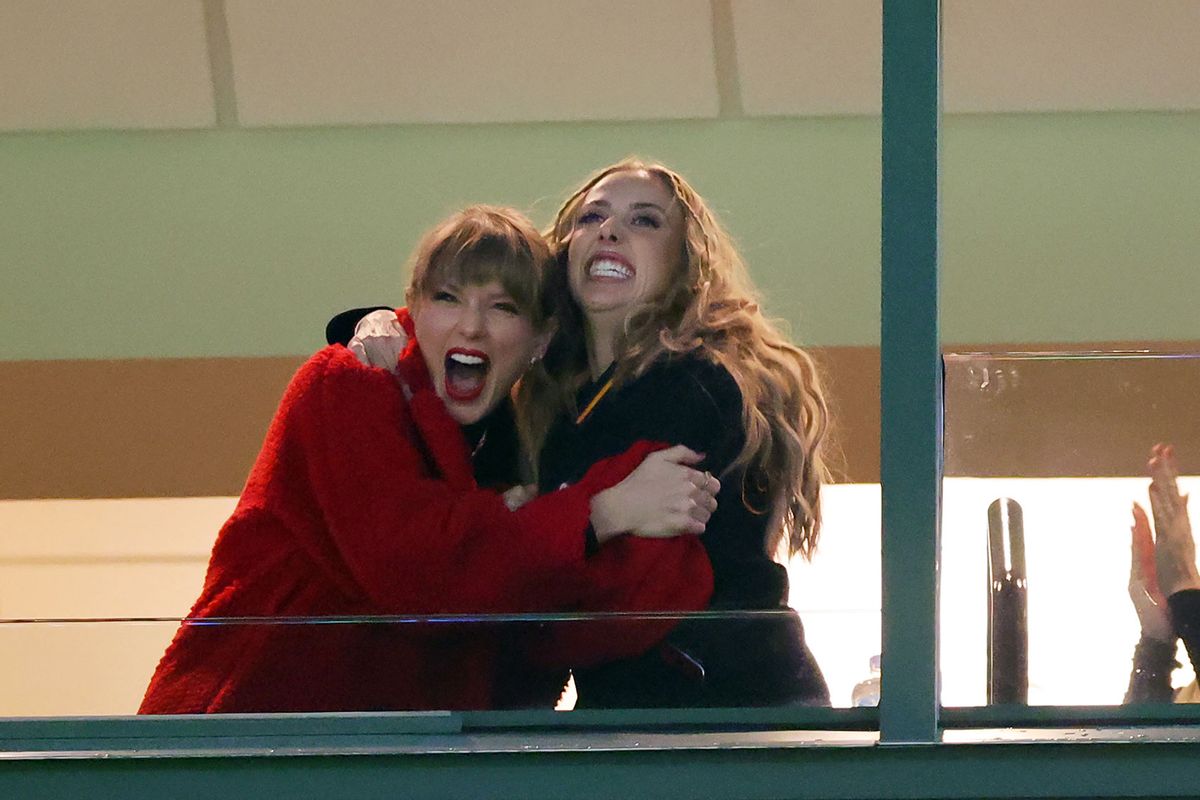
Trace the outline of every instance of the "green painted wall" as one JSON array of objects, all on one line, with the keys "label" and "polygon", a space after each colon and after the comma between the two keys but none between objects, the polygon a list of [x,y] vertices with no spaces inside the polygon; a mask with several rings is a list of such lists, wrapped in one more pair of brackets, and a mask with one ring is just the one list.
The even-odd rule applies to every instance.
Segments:
[{"label": "green painted wall", "polygon": [[[567,191],[592,169],[631,152],[662,159],[690,177],[740,239],[773,313],[791,318],[797,338],[811,344],[873,344],[878,340],[879,122],[871,117],[615,123],[3,135],[0,144],[0,360],[305,354],[322,344],[323,321],[342,307],[401,299],[401,266],[423,228],[471,200],[513,204],[545,223]],[[1200,113],[970,116],[949,118],[944,128],[943,337],[960,342],[1200,338],[1194,316],[1200,232]]]}]

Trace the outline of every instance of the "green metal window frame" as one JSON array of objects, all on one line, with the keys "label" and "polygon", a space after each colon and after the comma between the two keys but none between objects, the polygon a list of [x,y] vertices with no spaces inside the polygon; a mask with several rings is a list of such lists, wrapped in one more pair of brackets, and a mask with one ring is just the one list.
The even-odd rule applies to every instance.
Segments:
[{"label": "green metal window frame", "polygon": [[941,709],[938,703],[936,636],[941,476],[941,364],[938,319],[938,275],[941,9],[939,0],[883,0],[881,408],[883,702],[880,709],[772,709],[390,714],[0,720],[0,797],[48,796],[205,797],[285,793],[290,797],[775,797],[1179,797],[1200,795],[1200,713],[1182,707]]}]

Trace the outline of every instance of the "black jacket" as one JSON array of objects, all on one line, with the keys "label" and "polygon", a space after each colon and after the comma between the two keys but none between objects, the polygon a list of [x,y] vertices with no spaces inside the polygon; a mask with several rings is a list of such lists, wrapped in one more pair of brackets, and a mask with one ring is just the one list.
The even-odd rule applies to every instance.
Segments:
[{"label": "black jacket", "polygon": [[[575,672],[580,707],[762,706],[795,703],[829,705],[829,693],[821,671],[805,642],[800,617],[787,606],[788,580],[786,568],[767,556],[765,546],[769,511],[767,499],[741,469],[729,471],[744,442],[740,390],[731,375],[722,367],[696,357],[676,356],[661,361],[641,376],[607,393],[581,424],[564,415],[552,427],[539,458],[539,486],[544,492],[578,480],[595,461],[622,452],[639,439],[683,445],[707,455],[699,469],[707,469],[722,481],[717,507],[702,538],[713,569],[714,587],[710,608],[728,613],[719,619],[688,619],[671,633],[665,646],[637,658]],[[582,410],[609,378],[608,374],[580,390],[577,403]]]}]

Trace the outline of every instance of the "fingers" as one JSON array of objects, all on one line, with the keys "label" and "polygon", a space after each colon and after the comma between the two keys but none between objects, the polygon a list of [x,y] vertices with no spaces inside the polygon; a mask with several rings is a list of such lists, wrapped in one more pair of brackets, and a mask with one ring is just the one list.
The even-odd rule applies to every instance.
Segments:
[{"label": "fingers", "polygon": [[1156,537],[1161,537],[1165,535],[1170,527],[1175,516],[1176,512],[1168,493],[1156,482],[1152,482],[1148,492],[1151,506],[1151,512],[1153,516]]},{"label": "fingers", "polygon": [[505,503],[510,511],[514,511],[536,496],[537,488],[535,485],[518,485],[504,492],[502,496]]},{"label": "fingers", "polygon": [[1135,551],[1139,549],[1153,549],[1153,537],[1146,511],[1135,501],[1132,506],[1133,524],[1131,528],[1132,540]]},{"label": "fingers", "polygon": [[682,497],[671,509],[671,513],[677,516],[676,521],[690,519],[706,524],[717,507],[717,500],[706,492],[694,491]]},{"label": "fingers", "polygon": [[694,487],[697,492],[702,492],[714,496],[720,492],[721,484],[719,480],[713,476],[710,472],[691,469],[686,469],[685,475],[688,482]]},{"label": "fingers", "polygon": [[688,505],[687,512],[692,518],[702,523],[706,523],[717,508],[717,503],[716,498],[705,493],[698,497],[693,495]]},{"label": "fingers", "polygon": [[394,312],[381,310],[366,315],[356,325],[355,334],[348,346],[360,362],[367,366],[381,368],[395,374],[397,361],[408,342],[408,337]]},{"label": "fingers", "polygon": [[[701,534],[718,506],[717,495],[721,489],[721,482],[706,471],[701,471],[695,468],[706,456],[683,445],[678,445],[651,453],[627,479],[613,489],[622,490],[625,496],[618,506],[617,516],[624,520],[621,530],[640,536],[657,538],[688,534]],[[597,505],[594,497],[593,508]]]},{"label": "fingers", "polygon": [[360,339],[354,338],[349,343],[347,347],[362,365],[367,366],[371,366],[370,360]]},{"label": "fingers", "polygon": [[706,457],[705,454],[698,453],[683,445],[678,445],[656,452],[647,458],[657,456],[666,461],[673,463],[691,465],[699,463]]},{"label": "fingers", "polygon": [[1177,480],[1178,476],[1178,468],[1172,445],[1156,444],[1152,449],[1147,466],[1152,478],[1152,485],[1157,486],[1166,498],[1173,500],[1178,496]]},{"label": "fingers", "polygon": [[1194,541],[1187,509],[1189,499],[1179,493],[1176,481],[1177,471],[1172,448],[1168,445],[1157,445],[1151,460],[1153,478],[1150,493],[1155,524],[1155,562],[1158,588],[1166,597],[1184,589],[1200,588],[1200,573],[1196,566]]},{"label": "fingers", "polygon": [[405,335],[403,329],[396,316],[395,312],[386,310],[377,310],[364,315],[355,326],[355,336],[361,337],[376,336]]},{"label": "fingers", "polygon": [[1131,543],[1134,569],[1145,575],[1147,566],[1153,568],[1154,550],[1154,542],[1146,512],[1139,504],[1135,502],[1132,509],[1134,521],[1131,531]]},{"label": "fingers", "polygon": [[642,535],[657,537],[667,537],[677,535],[681,533],[699,535],[704,533],[708,522],[718,505],[715,495],[692,486],[678,501],[671,503],[661,528],[655,528],[653,532],[647,532]]},{"label": "fingers", "polygon": [[1135,502],[1132,507],[1133,523],[1131,530],[1131,567],[1129,585],[1129,594],[1140,622],[1143,634],[1164,641],[1171,639],[1170,621],[1165,610],[1166,601],[1159,588],[1155,543],[1144,507]]},{"label": "fingers", "polygon": [[707,471],[701,472],[692,470],[689,476],[689,481],[693,489],[689,493],[689,513],[693,518],[706,523],[718,506],[716,497],[720,490],[721,483]]}]

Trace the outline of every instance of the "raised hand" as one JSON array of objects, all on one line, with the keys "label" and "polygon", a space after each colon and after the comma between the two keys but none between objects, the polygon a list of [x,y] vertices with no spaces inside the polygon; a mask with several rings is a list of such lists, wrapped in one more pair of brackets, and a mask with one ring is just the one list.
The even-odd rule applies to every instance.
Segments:
[{"label": "raised hand", "polygon": [[652,453],[625,479],[612,488],[599,493],[592,498],[592,523],[600,543],[624,533],[653,538],[669,537],[684,534],[701,534],[717,505],[716,496],[720,489],[720,482],[714,477],[691,467],[705,457],[681,445]]},{"label": "raised hand", "polygon": [[1168,528],[1175,517],[1179,513],[1182,501],[1177,484],[1177,468],[1174,458],[1173,448],[1169,445],[1157,444],[1152,448],[1147,468],[1152,480],[1149,492],[1156,531],[1162,531]]},{"label": "raised hand", "polygon": [[365,315],[355,327],[355,334],[346,347],[366,366],[381,368],[395,374],[399,356],[407,345],[409,340],[394,311],[380,310]]},{"label": "raised hand", "polygon": [[1176,638],[1171,622],[1166,599],[1159,586],[1156,565],[1155,544],[1146,512],[1139,504],[1133,503],[1133,524],[1131,528],[1131,566],[1128,590],[1140,623],[1142,636],[1170,643]]},{"label": "raised hand", "polygon": [[1187,509],[1187,497],[1180,494],[1177,485],[1178,470],[1172,446],[1159,444],[1152,449],[1148,465],[1152,481],[1149,492],[1155,524],[1155,562],[1160,590],[1168,597],[1178,591],[1186,589],[1200,589],[1200,572],[1197,568],[1195,545]]}]

